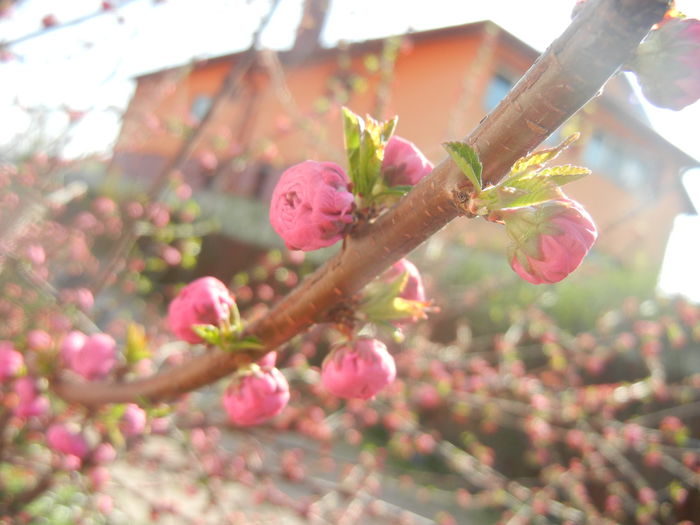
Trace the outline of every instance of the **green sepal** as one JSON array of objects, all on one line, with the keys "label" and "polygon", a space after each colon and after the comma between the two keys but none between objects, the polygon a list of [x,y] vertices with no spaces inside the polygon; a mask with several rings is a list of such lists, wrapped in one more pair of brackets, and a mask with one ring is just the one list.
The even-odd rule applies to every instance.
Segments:
[{"label": "green sepal", "polygon": [[130,364],[135,363],[143,359],[150,357],[151,353],[147,345],[147,341],[144,328],[142,325],[135,323],[130,323],[127,327],[125,355],[126,362]]},{"label": "green sepal", "polygon": [[221,347],[226,351],[232,352],[246,350],[261,350],[266,348],[265,346],[259,338],[255,336],[246,336],[246,337],[239,339],[228,341]]},{"label": "green sepal", "polygon": [[212,345],[220,345],[222,341],[221,334],[219,327],[209,324],[198,324],[196,325],[192,325],[192,330],[201,338],[206,342]]},{"label": "green sepal", "polygon": [[532,177],[508,181],[508,184],[500,184],[496,186],[488,188],[480,193],[479,198],[486,206],[491,211],[501,209],[532,206],[549,201],[563,198],[564,194],[557,184],[546,177]]},{"label": "green sepal", "polygon": [[462,142],[455,141],[442,144],[453,160],[460,169],[467,177],[478,193],[482,188],[482,171],[483,167],[475,150],[467,144]]},{"label": "green sepal", "polygon": [[418,318],[422,316],[428,303],[421,301],[410,300],[399,297],[407,285],[409,277],[408,271],[404,273],[389,283],[380,281],[372,284],[368,295],[368,299],[359,306],[358,310],[366,315],[368,320],[374,322],[387,322],[410,318]]}]

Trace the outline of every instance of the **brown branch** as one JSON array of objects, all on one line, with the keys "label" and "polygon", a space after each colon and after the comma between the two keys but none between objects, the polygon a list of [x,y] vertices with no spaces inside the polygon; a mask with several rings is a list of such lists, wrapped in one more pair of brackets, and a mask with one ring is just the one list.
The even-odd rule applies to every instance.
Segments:
[{"label": "brown branch", "polygon": [[[662,17],[668,6],[668,0],[589,0],[582,11],[567,29],[533,65],[503,101],[477,127],[466,139],[478,152],[484,167],[484,179],[492,183],[498,181],[518,158],[532,150],[598,92],[604,84],[627,60],[652,25]],[[411,251],[461,213],[459,203],[469,190],[467,180],[450,160],[445,159],[393,208],[374,223],[360,228],[347,238],[343,249],[278,303],[267,315],[250,326],[246,332],[261,339],[268,351],[277,347],[317,322],[322,321],[327,310],[340,301],[346,300],[394,262]],[[207,353],[152,377],[128,383],[92,383],[88,388],[84,383],[54,382],[55,391],[66,400],[93,406],[111,402],[133,402],[143,397],[153,401],[169,399],[213,382],[229,374],[241,364],[265,352],[229,353],[212,348]]]}]

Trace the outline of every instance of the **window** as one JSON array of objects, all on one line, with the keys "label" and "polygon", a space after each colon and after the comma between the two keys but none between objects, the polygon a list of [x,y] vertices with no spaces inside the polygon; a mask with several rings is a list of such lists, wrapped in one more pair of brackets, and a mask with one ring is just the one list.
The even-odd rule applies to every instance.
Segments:
[{"label": "window", "polygon": [[487,111],[490,111],[497,106],[500,101],[506,96],[514,84],[503,75],[497,74],[490,81],[487,87],[484,102],[484,106]]},{"label": "window", "polygon": [[197,122],[201,122],[201,121],[209,110],[211,106],[212,102],[212,98],[207,95],[197,95],[194,99],[192,105],[190,109],[190,114]]},{"label": "window", "polygon": [[607,134],[598,132],[587,142],[583,156],[583,163],[595,172],[603,173],[624,189],[632,191],[646,198],[652,194],[653,172],[656,166],[649,162],[637,152],[633,151],[620,140]]}]

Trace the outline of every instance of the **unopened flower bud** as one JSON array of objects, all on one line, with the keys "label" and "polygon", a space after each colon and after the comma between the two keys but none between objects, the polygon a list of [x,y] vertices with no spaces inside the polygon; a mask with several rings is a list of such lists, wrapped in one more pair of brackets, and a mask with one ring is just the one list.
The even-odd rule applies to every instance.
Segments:
[{"label": "unopened flower bud", "polygon": [[14,413],[17,417],[25,419],[31,417],[37,417],[41,416],[47,412],[49,408],[49,402],[47,398],[40,395],[33,379],[29,377],[23,377],[16,380],[14,386],[14,390],[18,397],[19,401],[18,405],[14,408]]},{"label": "unopened flower bud", "polygon": [[653,29],[639,47],[635,58],[630,67],[637,75],[643,93],[650,102],[660,107],[678,110],[697,101],[700,97],[700,20],[689,18],[670,18],[661,22],[656,29]]},{"label": "unopened flower bud", "polygon": [[390,138],[385,148],[382,166],[382,172],[386,181],[389,186],[405,185],[414,185],[433,170],[433,165],[417,147],[411,142],[401,137],[395,135]]},{"label": "unopened flower bud", "polygon": [[232,307],[235,303],[233,296],[222,282],[213,277],[202,277],[184,287],[170,304],[168,312],[168,322],[173,333],[180,338],[190,343],[200,343],[204,341],[192,329],[192,325],[207,324],[218,326],[223,321],[229,318]]},{"label": "unopened flower bud", "polygon": [[368,399],[372,398],[380,391],[395,380],[396,368],[394,360],[383,343],[377,339],[365,338],[360,339],[336,348],[330,353],[324,361],[321,374],[323,386],[332,394],[345,399],[355,398]]},{"label": "unopened flower bud", "polygon": [[508,234],[513,242],[509,249],[509,261],[514,271],[524,279],[534,284],[551,283],[559,282],[577,268],[597,238],[597,229],[591,217],[580,204],[572,200],[554,200],[535,206],[502,210],[502,217]]},{"label": "unopened flower bud", "polygon": [[291,167],[283,173],[274,190],[271,201],[270,214],[271,225],[284,241],[288,249],[309,251],[332,245],[342,238],[345,227],[353,221],[354,198],[349,189],[349,179],[341,167],[334,163],[308,160]]},{"label": "unopened flower bud", "polygon": [[241,426],[257,425],[280,413],[289,401],[290,395],[288,382],[282,373],[276,368],[269,368],[265,369],[257,368],[235,379],[231,386],[227,389],[223,397],[223,404],[232,422]]},{"label": "unopened flower bud", "polygon": [[[89,380],[104,379],[116,364],[116,343],[112,337],[103,333],[98,333],[85,338],[82,346],[77,345],[82,338],[78,335],[64,339],[61,353],[66,365],[76,373]],[[76,333],[72,332],[69,336]]]},{"label": "unopened flower bud", "polygon": [[0,381],[4,381],[15,376],[23,365],[24,362],[22,354],[14,349],[12,343],[5,341],[0,341]]},{"label": "unopened flower bud", "polygon": [[50,448],[61,453],[72,455],[81,459],[85,457],[88,451],[88,446],[84,437],[78,432],[74,432],[70,430],[63,424],[54,424],[47,430],[47,442]]},{"label": "unopened flower bud", "polygon": [[425,293],[421,276],[419,271],[413,263],[404,258],[398,261],[384,273],[384,278],[389,281],[393,281],[403,274],[407,274],[408,279],[403,289],[399,295],[401,298],[414,301],[425,301]]},{"label": "unopened flower bud", "polygon": [[132,437],[141,434],[145,428],[147,420],[147,416],[145,411],[137,405],[133,403],[128,403],[119,425],[120,429],[125,436]]}]

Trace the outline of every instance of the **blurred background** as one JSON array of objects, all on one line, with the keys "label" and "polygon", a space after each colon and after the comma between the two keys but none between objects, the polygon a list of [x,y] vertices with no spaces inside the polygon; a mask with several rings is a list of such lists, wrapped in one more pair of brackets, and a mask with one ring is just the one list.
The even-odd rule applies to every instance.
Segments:
[{"label": "blurred background", "polygon": [[[220,384],[167,407],[149,407],[150,435],[117,440],[123,449],[107,485],[79,484],[72,472],[55,485],[69,488],[44,492],[27,506],[29,518],[61,523],[162,519],[174,522],[233,523],[393,523],[696,523],[700,514],[699,441],[700,322],[699,147],[694,127],[700,117],[699,103],[678,113],[653,107],[644,100],[634,78],[621,74],[546,141],[552,147],[576,131],[582,135],[557,162],[587,165],[594,174],[566,188],[567,194],[585,205],[599,226],[599,239],[583,265],[563,283],[537,287],[521,281],[507,266],[505,233],[495,224],[461,218],[412,253],[436,310],[426,322],[382,335],[392,343],[401,376],[388,393],[370,403],[339,403],[314,385],[318,367],[338,334],[318,328],[291,343],[279,358],[297,393],[289,409],[271,427],[249,431],[231,429],[217,413]],[[186,358],[188,350],[171,342],[161,317],[180,283],[211,274],[230,284],[247,318],[256,318],[338,248],[305,254],[286,251],[266,219],[271,193],[284,168],[306,159],[344,163],[340,107],[385,120],[399,114],[397,134],[414,142],[435,164],[445,157],[441,142],[463,138],[503,98],[543,50],[569,25],[573,1],[426,2],[319,0],[146,0],[98,1],[0,0],[0,155],[2,188],[0,284],[3,290],[1,338],[31,350],[27,335],[38,328],[58,338],[70,327],[106,330],[126,345],[128,373],[139,377]],[[81,414],[83,426],[106,424],[114,414]],[[698,2],[677,0],[677,9],[697,18]],[[196,466],[181,464],[186,453],[197,457]],[[165,482],[173,485],[164,496],[156,488]]]}]

